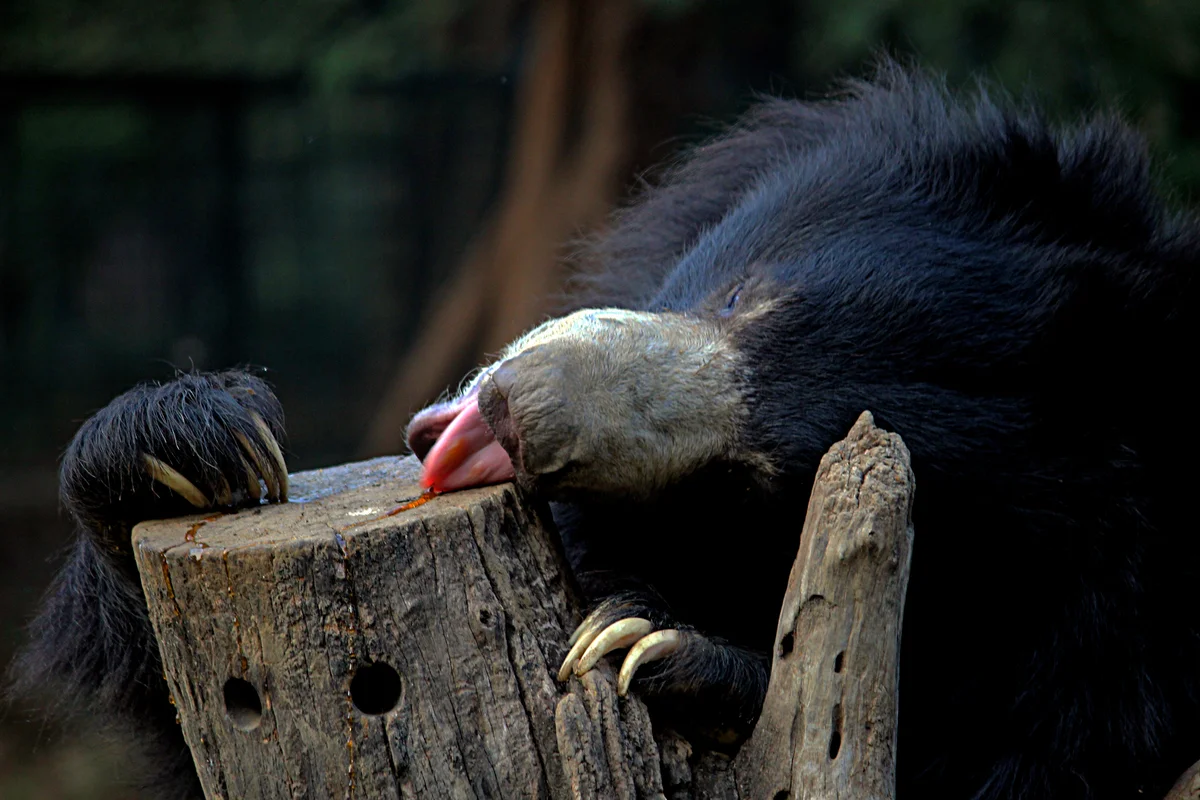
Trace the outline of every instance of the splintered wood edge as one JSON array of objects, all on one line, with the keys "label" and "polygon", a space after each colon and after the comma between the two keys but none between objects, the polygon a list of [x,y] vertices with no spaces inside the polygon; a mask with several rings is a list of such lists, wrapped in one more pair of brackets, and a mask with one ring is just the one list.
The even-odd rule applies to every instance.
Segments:
[{"label": "splintered wood edge", "polygon": [[[895,720],[900,629],[913,535],[911,513],[914,482],[907,449],[899,436],[876,427],[871,413],[863,412],[845,439],[833,446],[821,461],[808,506],[800,544],[781,610],[769,688],[759,724],[735,761],[741,797],[823,795],[840,791],[872,798],[886,798],[894,795]],[[869,628],[876,638],[895,638],[894,642],[869,642],[855,664],[847,657],[844,671],[841,657],[865,645],[853,632]],[[835,709],[832,735],[837,737],[840,760],[812,742],[830,741],[828,709]],[[841,712],[865,715],[871,726],[840,725]],[[854,596],[838,604],[825,600],[847,590]],[[809,640],[801,641],[796,631],[807,629]]]}]

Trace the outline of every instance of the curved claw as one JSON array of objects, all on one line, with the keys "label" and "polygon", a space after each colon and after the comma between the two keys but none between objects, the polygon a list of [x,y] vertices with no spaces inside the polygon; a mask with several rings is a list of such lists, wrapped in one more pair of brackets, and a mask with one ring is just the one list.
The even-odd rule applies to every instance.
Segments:
[{"label": "curved claw", "polygon": [[[589,624],[591,619],[584,619],[586,620],[577,627],[568,640],[568,645],[573,648],[580,639],[589,628],[598,628],[598,626],[594,624]],[[595,631],[593,631],[593,639],[594,635]]]},{"label": "curved claw", "polygon": [[264,444],[275,463],[276,473],[278,477],[279,489],[278,499],[282,502],[286,502],[289,488],[289,478],[285,460],[278,442],[261,416],[257,412],[251,411],[249,413],[258,431],[260,439]]},{"label": "curved claw", "polygon": [[[267,498],[279,502],[286,502],[289,485],[285,462],[278,445],[266,424],[258,414],[251,410],[250,416],[254,423],[261,447],[255,446],[246,435],[239,431],[234,431],[234,435],[267,487]],[[252,482],[257,484],[257,478]],[[268,463],[267,456],[272,463]]]},{"label": "curved claw", "polygon": [[217,479],[219,483],[216,489],[215,505],[219,507],[228,506],[232,504],[233,500],[232,491],[230,485],[223,475],[218,475]]},{"label": "curved claw", "polygon": [[621,697],[626,695],[636,670],[643,664],[664,658],[680,649],[684,638],[679,630],[667,629],[653,632],[643,637],[632,647],[624,660],[618,676],[617,692]]},{"label": "curved claw", "polygon": [[258,451],[241,431],[234,431],[234,435],[256,470],[258,475],[266,485],[268,500],[278,498],[279,487],[273,470],[268,469]]},{"label": "curved claw", "polygon": [[577,628],[569,639],[570,649],[562,664],[558,673],[559,682],[565,682],[570,678],[575,665],[602,629],[601,624],[593,620],[589,617]]},{"label": "curved claw", "polygon": [[143,463],[150,477],[181,496],[194,506],[198,508],[210,508],[211,504],[207,497],[189,480],[176,470],[164,462],[148,454],[142,453]]},{"label": "curved claw", "polygon": [[615,650],[628,647],[644,637],[654,629],[650,620],[638,617],[631,617],[616,621],[605,628],[594,638],[574,667],[575,674],[581,676],[595,666],[603,656]]},{"label": "curved claw", "polygon": [[259,479],[254,469],[244,456],[240,458],[246,477],[246,488],[248,492],[248,497],[260,502],[262,495],[262,488],[259,482]]}]

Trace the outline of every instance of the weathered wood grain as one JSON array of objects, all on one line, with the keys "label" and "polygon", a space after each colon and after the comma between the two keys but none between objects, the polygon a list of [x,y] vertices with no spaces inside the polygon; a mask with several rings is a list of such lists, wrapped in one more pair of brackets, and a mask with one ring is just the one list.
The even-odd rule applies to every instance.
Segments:
[{"label": "weathered wood grain", "polygon": [[749,742],[741,750],[735,764],[742,797],[871,800],[895,796],[895,727],[898,698],[901,622],[914,535],[911,519],[914,484],[908,451],[898,435],[879,430],[865,411],[845,439],[834,446],[821,461],[808,506],[807,515],[778,625],[770,684],[762,715]]},{"label": "weathered wood grain", "polygon": [[[181,724],[209,798],[586,797],[562,766],[559,744],[563,727],[595,740],[620,773],[603,786],[652,785],[659,773],[644,706],[601,691],[594,680],[572,681],[569,692],[553,679],[567,637],[579,619],[578,605],[544,507],[522,498],[511,485],[454,493],[388,517],[388,513],[419,494],[415,460],[387,459],[293,476],[293,495],[301,501],[231,515],[142,523],[133,533],[143,584]],[[616,706],[637,708],[638,725],[620,727]],[[388,667],[398,676],[399,697],[388,697]]]},{"label": "weathered wood grain", "polygon": [[[822,462],[802,534],[781,617],[771,683],[760,726],[735,759],[699,751],[666,727],[656,731],[640,700],[616,697],[611,664],[561,686],[554,678],[570,632],[580,618],[579,604],[546,509],[507,485],[444,495],[400,513],[387,514],[419,494],[415,460],[384,459],[293,476],[293,503],[229,515],[143,523],[133,533],[144,587],[180,720],[209,798],[543,797],[548,798],[883,798],[892,797],[898,643],[911,542],[912,477],[903,443],[863,417]],[[389,667],[398,678],[398,696],[389,696]]]}]

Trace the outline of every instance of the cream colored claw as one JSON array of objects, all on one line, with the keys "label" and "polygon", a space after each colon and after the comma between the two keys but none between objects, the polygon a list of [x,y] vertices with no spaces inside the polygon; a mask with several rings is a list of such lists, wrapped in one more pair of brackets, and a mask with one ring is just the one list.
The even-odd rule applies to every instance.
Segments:
[{"label": "cream colored claw", "polygon": [[643,664],[661,659],[678,651],[684,639],[678,630],[667,629],[652,632],[638,640],[626,655],[619,673],[617,689],[618,695],[625,696],[636,671]]},{"label": "cream colored claw", "polygon": [[574,632],[569,640],[570,649],[562,664],[558,673],[559,682],[565,682],[570,678],[575,664],[602,630],[601,624],[588,618]]},{"label": "cream colored claw", "polygon": [[254,469],[244,456],[240,458],[246,477],[246,487],[248,492],[248,496],[256,501],[261,500],[262,490],[258,477]]},{"label": "cream colored claw", "polygon": [[[245,435],[238,430],[233,433],[267,486],[268,499],[284,502],[287,500],[288,478],[285,462],[278,444],[266,424],[256,412],[250,411],[249,414],[255,425],[259,439],[274,463],[269,466],[264,460],[259,449],[253,445]],[[253,481],[257,485],[257,478]]]},{"label": "cream colored claw", "polygon": [[280,488],[279,501],[286,501],[289,489],[289,479],[287,467],[284,457],[277,441],[269,427],[258,413],[251,411],[250,415],[259,433],[261,439],[274,460],[278,470]]},{"label": "cream colored claw", "polygon": [[586,634],[590,634],[589,642],[599,631],[599,625],[589,617],[575,629],[568,641],[568,645],[573,646]]},{"label": "cream colored claw", "polygon": [[268,469],[258,451],[241,431],[234,431],[234,435],[267,487],[267,496],[269,500],[274,499],[278,496],[279,487],[273,471]]},{"label": "cream colored claw", "polygon": [[216,490],[215,505],[219,507],[228,506],[233,502],[232,491],[228,482],[223,475],[217,475],[218,485]]},{"label": "cream colored claw", "polygon": [[189,480],[176,470],[162,461],[148,454],[143,453],[142,457],[145,468],[152,479],[160,483],[181,496],[194,506],[198,508],[208,508],[212,505],[206,496]]},{"label": "cream colored claw", "polygon": [[617,649],[629,647],[653,630],[652,624],[644,618],[631,617],[619,620],[606,627],[596,636],[580,658],[574,669],[576,675],[581,676],[593,668],[603,656]]}]

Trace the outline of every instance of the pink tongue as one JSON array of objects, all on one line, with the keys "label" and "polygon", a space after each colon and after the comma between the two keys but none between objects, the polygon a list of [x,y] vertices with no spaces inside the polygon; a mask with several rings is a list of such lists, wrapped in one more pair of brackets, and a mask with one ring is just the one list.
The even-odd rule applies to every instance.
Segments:
[{"label": "pink tongue", "polygon": [[423,461],[421,484],[425,488],[443,492],[511,480],[515,474],[509,455],[496,440],[491,430],[481,416],[477,402],[472,397],[442,433]]}]

